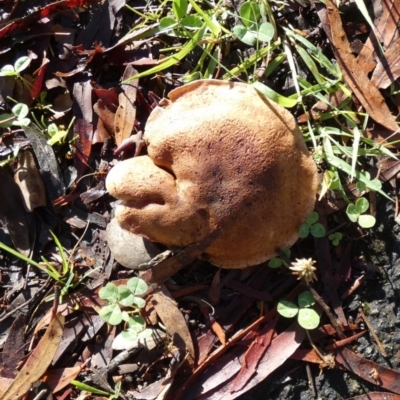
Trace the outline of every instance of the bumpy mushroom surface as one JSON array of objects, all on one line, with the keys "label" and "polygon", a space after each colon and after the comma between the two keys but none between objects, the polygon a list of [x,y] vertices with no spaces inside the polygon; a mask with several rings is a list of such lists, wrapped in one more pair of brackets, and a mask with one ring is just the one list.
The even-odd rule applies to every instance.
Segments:
[{"label": "bumpy mushroom surface", "polygon": [[215,228],[221,227],[221,234],[205,252],[205,256],[215,265],[227,268],[243,268],[261,263],[276,255],[276,249],[290,247],[297,239],[300,226],[313,209],[317,190],[317,171],[293,116],[286,109],[260,95],[251,85],[213,80],[200,80],[173,90],[169,95],[170,100],[165,100],[151,114],[146,125],[145,136],[148,154],[121,162],[109,172],[106,183],[109,193],[122,201],[116,210],[116,219],[122,227],[149,240],[173,247],[184,246],[199,242]]}]

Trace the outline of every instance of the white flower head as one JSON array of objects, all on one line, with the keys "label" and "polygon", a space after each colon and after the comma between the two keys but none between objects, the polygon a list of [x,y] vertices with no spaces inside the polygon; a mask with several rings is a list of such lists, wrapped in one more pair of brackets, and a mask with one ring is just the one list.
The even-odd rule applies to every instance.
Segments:
[{"label": "white flower head", "polygon": [[293,275],[298,275],[298,279],[304,279],[307,284],[311,283],[315,280],[317,280],[317,276],[315,275],[315,271],[318,269],[312,265],[316,263],[317,262],[311,259],[307,259],[303,258],[304,259],[296,259],[296,262],[293,262],[291,267],[288,268],[292,271]]}]

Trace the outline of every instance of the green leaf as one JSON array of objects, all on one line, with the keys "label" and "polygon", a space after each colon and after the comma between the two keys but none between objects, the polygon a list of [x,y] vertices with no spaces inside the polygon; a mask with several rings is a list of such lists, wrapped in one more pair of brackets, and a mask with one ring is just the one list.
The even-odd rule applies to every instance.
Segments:
[{"label": "green leaf", "polygon": [[317,212],[313,211],[307,216],[306,223],[309,225],[311,225],[317,222],[319,218],[319,216]]},{"label": "green leaf", "polygon": [[29,57],[25,56],[20,58],[15,62],[14,67],[16,72],[19,73],[26,69],[29,65],[31,61],[31,60]]},{"label": "green leaf", "polygon": [[12,112],[18,119],[22,119],[26,117],[28,115],[29,111],[29,109],[27,105],[22,103],[18,103],[12,108]]},{"label": "green leaf", "polygon": [[[6,113],[0,115],[0,128],[7,128],[12,126],[14,119],[15,121],[15,116],[11,114]],[[2,122],[2,121],[6,121],[7,122]]]},{"label": "green leaf", "polygon": [[309,291],[305,291],[301,293],[300,293],[298,297],[298,303],[300,308],[306,308],[311,306],[315,304],[315,300],[311,292]]},{"label": "green leaf", "polygon": [[315,223],[310,227],[310,231],[312,236],[318,238],[324,237],[326,233],[325,229],[323,225],[319,223]]},{"label": "green leaf", "polygon": [[278,258],[274,258],[269,261],[268,266],[271,268],[278,268],[282,266],[283,262],[283,260],[281,258],[277,257]]},{"label": "green leaf", "polygon": [[372,179],[374,180],[370,180],[367,184],[367,186],[370,190],[377,191],[379,192],[382,188],[382,183],[381,181],[377,179]]},{"label": "green leaf", "polygon": [[146,293],[148,289],[148,284],[147,286],[146,282],[139,278],[135,277],[133,278],[132,278],[127,282],[127,286],[133,295],[138,296],[142,295]]},{"label": "green leaf", "polygon": [[152,331],[151,329],[147,329],[143,330],[140,332],[139,333],[132,329],[128,328],[127,330],[121,332],[121,335],[123,339],[129,340],[133,341],[137,339],[144,339],[150,337],[152,333]]},{"label": "green leaf", "polygon": [[187,15],[182,19],[181,24],[182,25],[186,28],[189,29],[200,29],[203,23],[201,19],[198,16],[194,15]]},{"label": "green leaf", "polygon": [[0,70],[0,76],[14,76],[18,74],[15,71],[13,66],[11,65],[4,65]]},{"label": "green leaf", "polygon": [[297,104],[297,100],[295,99],[289,98],[281,95],[262,83],[257,81],[252,84],[252,85],[256,90],[269,99],[274,101],[282,106],[286,108],[290,108],[295,106]]},{"label": "green leaf", "polygon": [[256,41],[256,36],[245,27],[246,26],[241,25],[237,25],[233,28],[233,32],[236,37],[241,41],[246,44],[250,46],[254,45]]},{"label": "green leaf", "polygon": [[101,299],[106,300],[111,303],[116,303],[118,300],[118,290],[116,285],[110,282],[109,281],[106,286],[101,288],[98,294],[100,298]]},{"label": "green leaf", "polygon": [[146,301],[143,299],[138,297],[134,297],[134,304],[139,308],[144,308],[146,304]]},{"label": "green leaf", "polygon": [[203,24],[202,28],[197,31],[189,41],[182,47],[180,51],[165,59],[157,65],[145,71],[131,77],[121,83],[123,84],[127,83],[133,80],[157,73],[178,63],[188,55],[192,50],[198,46],[200,41],[203,37],[206,26],[207,25]]},{"label": "green leaf", "polygon": [[137,332],[139,332],[143,330],[145,323],[145,321],[143,317],[139,316],[137,316],[130,318],[128,321],[129,329],[131,329]]},{"label": "green leaf", "polygon": [[173,11],[177,20],[181,20],[186,14],[188,4],[187,0],[173,0],[173,6],[172,4]]},{"label": "green leaf", "polygon": [[203,8],[198,5],[195,0],[189,0],[190,4],[192,5],[194,9],[203,19],[205,23],[208,28],[212,33],[215,38],[217,38],[221,32],[222,29],[220,24],[219,24],[215,18],[210,18],[207,12],[204,11]]},{"label": "green leaf", "polygon": [[134,304],[134,297],[131,292],[126,285],[121,285],[117,287],[118,291],[118,303],[125,307],[130,306],[133,304]]},{"label": "green leaf", "polygon": [[300,228],[299,235],[300,238],[305,238],[309,235],[310,231],[310,228],[308,224],[304,223],[303,223]]},{"label": "green leaf", "polygon": [[295,316],[298,312],[299,310],[297,305],[292,302],[285,300],[281,300],[278,304],[277,309],[278,313],[284,317],[287,318],[291,318]]},{"label": "green leaf", "polygon": [[360,215],[356,208],[357,207],[353,204],[349,204],[346,209],[346,213],[350,220],[350,221],[354,222],[358,222],[357,221]]},{"label": "green leaf", "polygon": [[356,184],[356,188],[362,193],[366,191],[366,187],[365,183],[364,183],[360,181],[359,180]]},{"label": "green leaf", "polygon": [[47,131],[50,137],[52,137],[58,132],[58,128],[56,124],[54,123],[53,123],[48,126]]},{"label": "green leaf", "polygon": [[315,310],[308,308],[304,308],[299,310],[298,319],[299,324],[305,329],[309,330],[314,329],[318,327],[320,322],[320,318],[318,314]]},{"label": "green leaf", "polygon": [[119,304],[111,304],[101,308],[99,312],[100,317],[106,322],[112,325],[118,325],[122,320],[122,313],[118,305]]},{"label": "green leaf", "polygon": [[60,144],[64,143],[65,139],[68,134],[68,131],[66,130],[58,130],[58,132],[54,135],[47,141],[48,144],[52,146],[55,144]]},{"label": "green leaf", "polygon": [[172,28],[177,26],[178,24],[176,20],[170,17],[164,17],[160,19],[159,26],[161,30],[172,29]]},{"label": "green leaf", "polygon": [[248,1],[243,3],[242,4],[239,11],[239,13],[242,21],[245,26],[250,27],[257,24],[261,16],[260,13],[260,9],[257,3],[250,1]]},{"label": "green leaf", "polygon": [[18,126],[22,126],[24,127],[29,126],[30,122],[31,122],[29,118],[21,118],[23,119],[18,119],[13,121],[12,124],[13,125]]},{"label": "green leaf", "polygon": [[260,26],[257,33],[257,40],[265,42],[269,42],[273,39],[274,35],[274,29],[273,25],[268,22],[263,22]]},{"label": "green leaf", "polygon": [[77,389],[84,391],[85,391],[96,394],[108,396],[110,395],[110,393],[93,387],[84,383],[74,380],[73,379],[70,383],[74,385]]},{"label": "green leaf", "polygon": [[358,222],[361,227],[366,228],[370,228],[374,226],[376,222],[376,218],[370,215],[360,215],[358,219]]},{"label": "green leaf", "polygon": [[358,213],[361,214],[368,210],[369,206],[369,202],[366,198],[362,197],[356,200],[355,207]]}]

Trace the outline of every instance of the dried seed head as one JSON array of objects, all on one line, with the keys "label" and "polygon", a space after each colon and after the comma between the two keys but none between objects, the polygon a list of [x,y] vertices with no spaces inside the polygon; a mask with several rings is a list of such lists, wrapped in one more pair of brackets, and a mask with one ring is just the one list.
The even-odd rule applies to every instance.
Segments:
[{"label": "dried seed head", "polygon": [[298,276],[298,279],[304,279],[307,284],[311,283],[315,280],[317,280],[317,276],[315,275],[315,271],[318,269],[312,265],[316,263],[317,262],[311,259],[307,259],[303,258],[304,259],[296,259],[296,262],[293,262],[291,267],[289,267],[293,274]]}]

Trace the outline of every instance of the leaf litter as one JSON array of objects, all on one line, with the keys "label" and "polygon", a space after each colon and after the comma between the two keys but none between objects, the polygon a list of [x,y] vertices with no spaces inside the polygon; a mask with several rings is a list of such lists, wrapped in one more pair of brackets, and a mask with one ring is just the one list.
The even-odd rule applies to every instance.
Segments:
[{"label": "leaf litter", "polygon": [[[18,77],[0,75],[0,115],[10,111],[14,102],[29,105],[31,124],[20,128],[1,127],[0,157],[10,165],[0,167],[2,194],[0,198],[0,241],[24,255],[44,262],[38,255],[45,255],[53,269],[60,270],[66,253],[70,274],[60,278],[64,292],[59,300],[60,290],[40,294],[43,301],[29,303],[31,318],[18,313],[18,303],[11,300],[33,279],[45,286],[46,275],[5,253],[1,252],[4,318],[0,323],[5,339],[2,350],[3,363],[0,390],[4,399],[21,398],[39,378],[60,398],[78,398],[83,379],[94,393],[96,388],[118,396],[117,378],[122,384],[121,396],[154,399],[232,399],[240,397],[292,360],[304,360],[324,366],[324,357],[334,352],[337,369],[345,369],[377,387],[398,394],[399,373],[349,350],[366,333],[350,321],[340,299],[342,288],[359,279],[359,271],[366,271],[366,262],[342,244],[335,248],[327,236],[319,239],[306,238],[294,246],[293,253],[317,257],[321,282],[314,287],[324,318],[333,324],[312,334],[311,344],[303,328],[277,318],[275,304],[280,298],[294,299],[304,287],[297,284],[286,270],[276,273],[266,267],[254,267],[244,271],[220,271],[197,258],[220,232],[214,231],[203,241],[180,251],[139,275],[150,284],[148,306],[140,312],[155,335],[129,349],[112,350],[112,344],[119,328],[109,328],[95,311],[106,304],[97,293],[109,281],[127,280],[134,272],[117,266],[107,248],[104,230],[110,216],[112,199],[108,198],[104,189],[105,176],[120,154],[125,158],[144,153],[142,134],[147,117],[159,99],[175,86],[205,73],[213,77],[224,76],[244,78],[240,73],[255,66],[258,58],[248,54],[245,46],[232,37],[233,52],[220,47],[219,35],[234,28],[210,17],[213,8],[199,9],[200,3],[191,4],[214,36],[205,40],[207,54],[198,58],[199,66],[191,70],[196,42],[206,30],[201,28],[187,43],[181,32],[161,32],[157,20],[162,13],[173,12],[155,5],[141,23],[128,11],[133,5],[122,0],[106,2],[64,0],[57,2],[40,1],[37,7],[21,2],[6,4],[4,20],[0,25],[0,49],[5,65],[12,65],[22,55],[16,43],[27,44],[30,64]],[[344,109],[355,123],[364,125],[366,138],[378,138],[381,144],[389,144],[397,138],[396,107],[399,72],[397,62],[398,33],[396,19],[399,7],[397,0],[380,2],[383,11],[372,30],[367,19],[359,55],[353,53],[358,33],[353,37],[333,2],[327,0],[327,8],[318,3],[315,9],[333,46],[332,50],[344,80],[337,86],[330,81],[329,90],[313,89],[308,81],[299,79],[305,97],[307,89],[316,95],[310,108],[298,119],[301,126],[333,119],[347,134],[354,126],[339,113]],[[292,21],[298,34],[307,39],[309,56],[315,56],[313,44],[324,45],[322,31],[314,37],[311,15],[314,8],[297,9],[300,17]],[[307,66],[318,78],[316,84],[328,84],[321,72],[337,73],[320,54],[321,69],[302,51],[303,65],[298,65],[303,76]],[[363,165],[366,169],[379,168],[378,179],[397,182],[397,159],[381,158],[379,164]],[[279,83],[279,58],[288,57],[289,52],[280,54],[278,41],[267,66],[268,84]],[[318,211],[327,229],[332,228],[333,208],[340,201],[323,199]],[[354,224],[346,223],[349,244],[364,238],[365,232]],[[64,135],[50,147],[48,126],[53,123]],[[294,104],[290,92],[295,85],[289,81],[278,100]],[[399,397],[393,394],[374,392],[367,394],[372,399]],[[273,7],[264,12],[263,18],[276,25]],[[65,254],[60,254],[49,231],[55,231]],[[176,54],[166,59],[159,50],[163,45],[169,52],[176,47]],[[342,132],[341,146],[346,146],[350,139]],[[218,55],[218,60],[206,63],[207,55]],[[15,275],[22,284],[10,289]],[[84,15],[90,21],[85,26],[78,23]],[[290,7],[299,7],[291,3],[285,14],[291,20]],[[176,13],[186,4],[176,1]],[[373,126],[365,115],[384,128]],[[148,69],[158,72],[148,79]],[[72,130],[66,130],[74,116]],[[55,297],[53,309],[48,301]],[[136,25],[129,33],[125,27]]]}]

